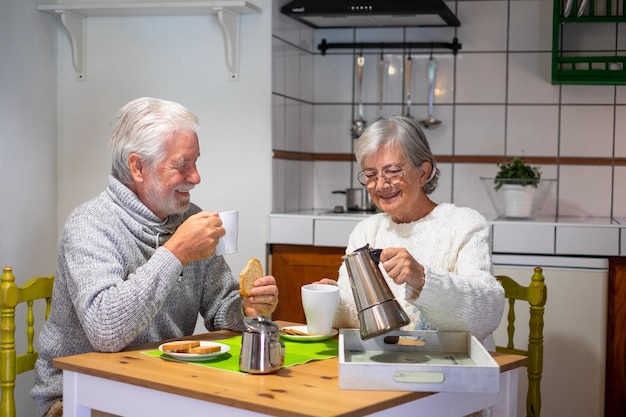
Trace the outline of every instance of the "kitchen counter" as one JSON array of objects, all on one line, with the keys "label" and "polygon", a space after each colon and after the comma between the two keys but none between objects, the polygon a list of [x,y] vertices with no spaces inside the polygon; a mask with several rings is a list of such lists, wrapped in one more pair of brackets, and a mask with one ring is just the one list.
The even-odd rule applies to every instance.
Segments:
[{"label": "kitchen counter", "polygon": [[[525,220],[501,219],[491,215],[485,215],[492,228],[491,241],[493,255],[535,255],[602,258],[610,256],[624,256],[626,252],[626,218],[594,217],[542,217]],[[269,229],[270,243],[339,247],[345,247],[350,233],[356,224],[373,213],[363,212],[334,213],[332,209],[312,209],[292,212],[277,212],[269,214]]]}]

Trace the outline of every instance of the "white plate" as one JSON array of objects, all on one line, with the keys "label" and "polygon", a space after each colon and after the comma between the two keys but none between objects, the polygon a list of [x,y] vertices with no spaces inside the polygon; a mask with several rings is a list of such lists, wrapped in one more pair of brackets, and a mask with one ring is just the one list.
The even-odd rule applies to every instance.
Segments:
[{"label": "white plate", "polygon": [[[316,335],[304,336],[285,334],[282,332],[280,332],[280,336],[290,340],[299,341],[320,341],[328,339],[333,337],[338,334],[338,329],[332,329],[331,333],[324,335]],[[308,333],[307,326],[286,326],[281,328],[281,330],[286,329],[291,329],[303,332]]]},{"label": "white plate", "polygon": [[179,359],[190,361],[201,361],[211,359],[227,352],[230,350],[230,346],[223,344],[215,342],[205,341],[200,341],[200,346],[220,346],[221,350],[218,352],[209,353],[205,354],[192,354],[188,353],[168,352],[163,350],[163,344],[159,346],[159,350],[166,355],[174,358]]}]

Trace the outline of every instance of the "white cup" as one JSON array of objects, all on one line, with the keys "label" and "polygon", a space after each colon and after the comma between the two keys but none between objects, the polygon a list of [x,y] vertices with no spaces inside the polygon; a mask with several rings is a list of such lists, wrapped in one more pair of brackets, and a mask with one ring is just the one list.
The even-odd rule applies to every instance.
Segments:
[{"label": "white cup", "polygon": [[302,303],[306,318],[307,326],[307,333],[317,335],[326,335],[331,333],[332,329],[333,320],[337,309],[339,296],[339,289],[336,285],[316,284],[306,284],[301,287],[301,291]]},{"label": "white cup", "polygon": [[238,227],[239,219],[237,210],[221,212],[218,213],[223,223],[222,227],[224,227],[226,231],[225,235],[219,239],[215,252],[216,255],[221,255],[235,253],[237,252],[238,232]]}]

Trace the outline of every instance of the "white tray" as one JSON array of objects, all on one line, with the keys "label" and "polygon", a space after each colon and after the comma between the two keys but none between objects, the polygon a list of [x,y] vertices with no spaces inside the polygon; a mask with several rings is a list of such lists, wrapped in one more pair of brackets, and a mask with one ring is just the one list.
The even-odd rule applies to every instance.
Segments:
[{"label": "white tray", "polygon": [[[497,393],[499,389],[499,366],[478,340],[466,332],[410,331],[394,331],[363,341],[358,329],[341,329],[339,335],[339,389],[441,392],[466,392]],[[384,342],[397,336],[401,339],[400,343],[394,344]]]}]

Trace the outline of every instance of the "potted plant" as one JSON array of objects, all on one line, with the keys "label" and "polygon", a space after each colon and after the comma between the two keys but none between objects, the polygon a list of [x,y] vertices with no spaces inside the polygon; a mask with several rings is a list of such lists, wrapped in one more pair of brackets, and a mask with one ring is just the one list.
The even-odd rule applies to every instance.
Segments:
[{"label": "potted plant", "polygon": [[495,190],[503,193],[504,207],[505,216],[510,217],[525,218],[530,217],[535,191],[541,179],[541,171],[540,167],[531,165],[526,163],[523,157],[513,157],[510,161],[498,164],[499,170],[494,179],[495,186]]}]

